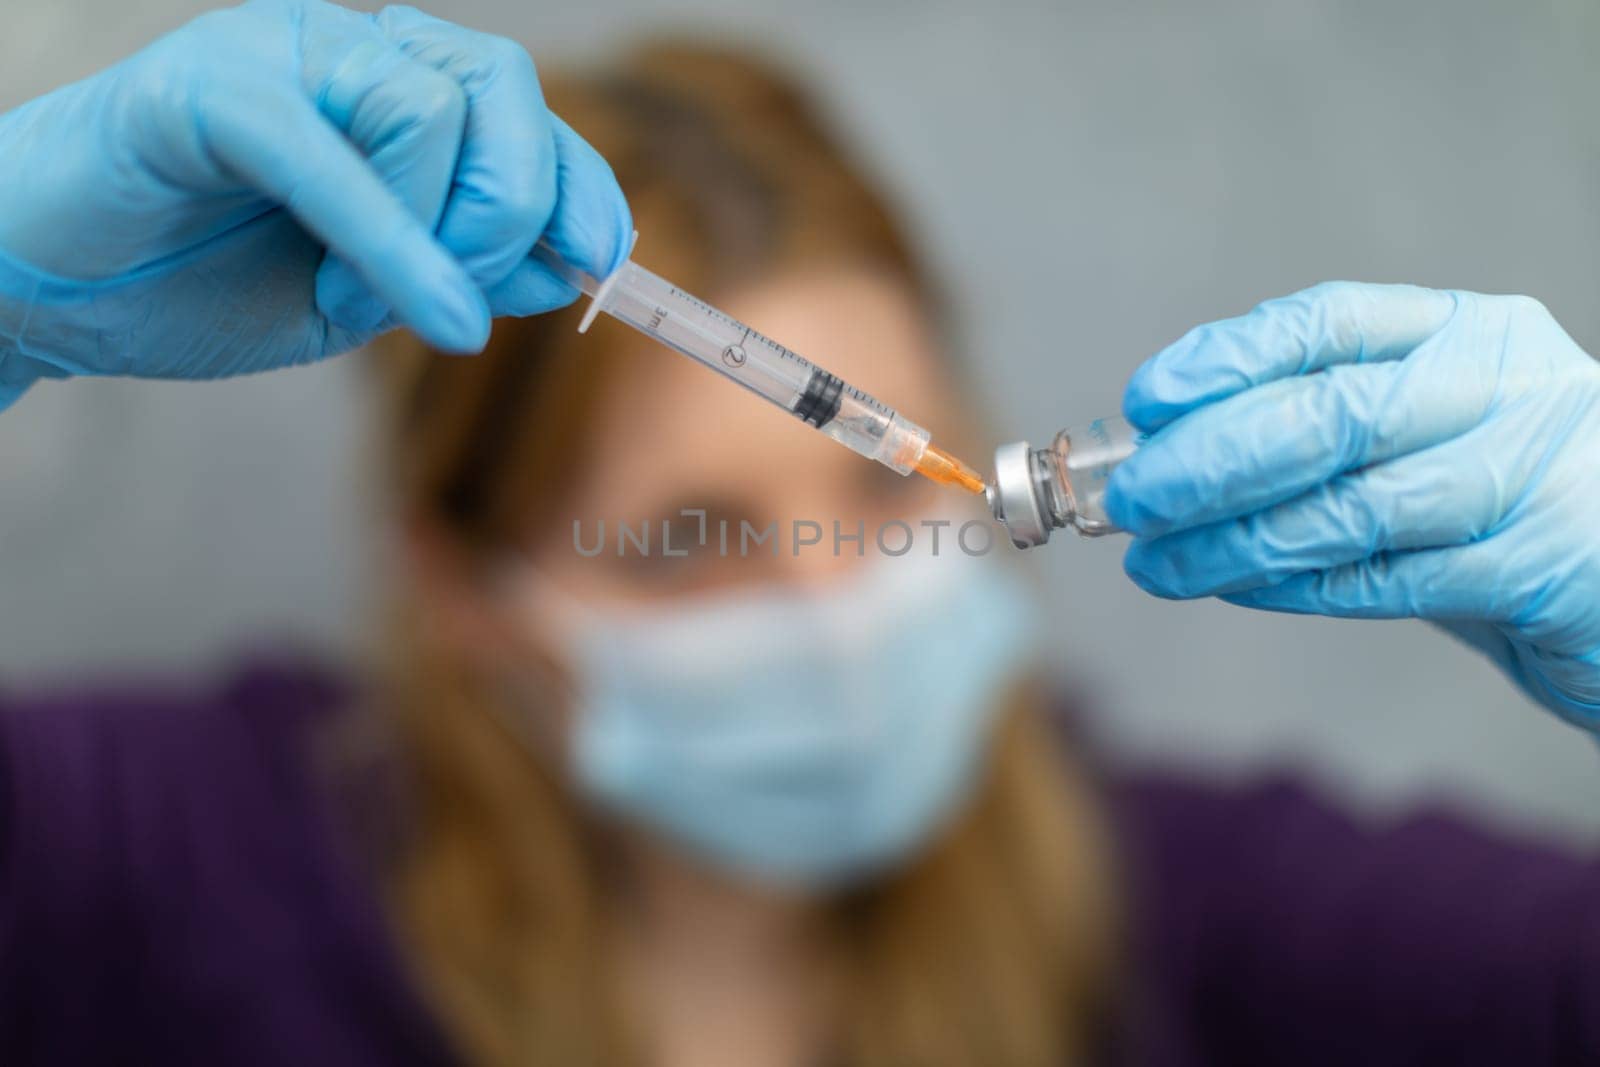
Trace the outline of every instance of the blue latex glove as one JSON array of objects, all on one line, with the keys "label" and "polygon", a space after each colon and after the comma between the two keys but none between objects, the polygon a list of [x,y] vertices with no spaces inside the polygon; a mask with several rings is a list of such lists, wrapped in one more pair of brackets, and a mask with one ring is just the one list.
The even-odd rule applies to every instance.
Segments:
[{"label": "blue latex glove", "polygon": [[1124,559],[1127,572],[1141,587],[1164,597],[1219,596],[1232,603],[1271,610],[1353,617],[1432,619],[1488,654],[1535,699],[1589,729],[1600,728],[1600,368],[1534,299],[1334,282],[1263,304],[1246,316],[1200,327],[1145,363],[1133,377],[1123,403],[1129,420],[1154,436],[1109,479],[1106,504],[1112,519],[1136,535]]},{"label": "blue latex glove", "polygon": [[491,315],[528,315],[568,303],[578,294],[527,255],[541,233],[574,265],[601,276],[621,261],[632,226],[626,204],[605,161],[545,106],[532,62],[523,47],[398,7],[368,16],[315,0],[258,0],[201,17],[111,69],[0,116],[0,408],[36,378],[90,373],[204,379],[312,361],[356,346],[398,321],[442,349],[466,353],[484,345]]}]

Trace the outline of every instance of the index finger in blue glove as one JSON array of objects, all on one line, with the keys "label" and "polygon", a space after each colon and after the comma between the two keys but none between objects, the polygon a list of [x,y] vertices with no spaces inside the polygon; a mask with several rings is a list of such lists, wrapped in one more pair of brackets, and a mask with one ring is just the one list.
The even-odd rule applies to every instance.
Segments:
[{"label": "index finger in blue glove", "polygon": [[[467,114],[466,96],[454,79],[412,58],[377,32],[370,18],[334,8],[319,33],[306,35],[303,76],[321,111],[366,157],[371,167],[425,228],[431,231],[438,223],[450,193]],[[318,308],[334,322],[357,333],[372,331],[389,310],[374,298],[347,261],[331,255],[320,265],[315,283]]]},{"label": "index finger in blue glove", "polygon": [[[553,116],[558,158],[558,200],[544,239],[565,261],[600,279],[611,274],[626,256],[632,237],[631,215],[609,166],[598,153],[560,118]],[[507,279],[489,293],[490,306],[495,315],[531,315],[563,306],[576,298],[578,292],[535,258],[524,259]]]},{"label": "index finger in blue glove", "polygon": [[1338,364],[1398,359],[1439,330],[1454,312],[1455,300],[1450,293],[1411,286],[1331,282],[1261,304],[1247,315],[1198,327],[1144,363],[1133,375],[1125,392],[1122,410],[1131,423],[1150,434],[1191,410],[1274,380],[1307,373]]},{"label": "index finger in blue glove", "polygon": [[453,252],[486,291],[507,277],[529,253],[548,223],[557,199],[557,145],[533,61],[525,49],[511,40],[463,28],[409,7],[388,7],[378,15],[378,26],[412,56],[453,78],[464,90],[468,103],[466,125],[452,191],[438,230],[440,241]]},{"label": "index finger in blue glove", "polygon": [[208,143],[219,160],[285,208],[336,255],[349,261],[376,295],[431,344],[448,351],[477,351],[486,343],[489,324],[488,309],[481,290],[368,165],[356,150],[298,91],[276,83],[239,86],[237,93],[201,97],[199,105]]},{"label": "index finger in blue glove", "polygon": [[1278,583],[1296,574],[1333,568],[1388,552],[1463,544],[1490,535],[1515,505],[1538,468],[1537,456],[1503,452],[1495,463],[1482,463],[1483,438],[1500,432],[1499,428],[1481,427],[1444,444],[1346,474],[1287,501],[1233,519],[1188,528],[1161,536],[1136,538],[1127,549],[1123,568],[1146,591],[1170,599],[1229,594]]},{"label": "index finger in blue glove", "polygon": [[[558,201],[544,238],[563,259],[597,278],[606,277],[621,265],[630,247],[633,233],[630,214],[610,169],[598,153],[557,116],[552,116],[556,135],[558,166]],[[523,260],[511,274],[487,293],[493,316],[525,316],[544,313],[570,304],[580,293],[535,257]]]},{"label": "index finger in blue glove", "polygon": [[1480,422],[1497,395],[1496,379],[1462,366],[1455,352],[1428,340],[1399,360],[1367,364],[1341,364],[1308,376],[1275,380],[1191,411],[1152,436],[1111,474],[1105,505],[1114,523],[1137,535],[1150,536],[1239,516],[1292,498],[1343,473],[1429,447],[1457,436]]},{"label": "index finger in blue glove", "polygon": [[1491,572],[1502,565],[1503,547],[1492,538],[1470,544],[1383,553],[1336,567],[1296,574],[1276,584],[1223,594],[1221,599],[1233,604],[1281,612],[1353,618],[1397,619],[1402,618],[1468,618],[1485,616],[1482,588],[1455,580],[1457,573]]}]

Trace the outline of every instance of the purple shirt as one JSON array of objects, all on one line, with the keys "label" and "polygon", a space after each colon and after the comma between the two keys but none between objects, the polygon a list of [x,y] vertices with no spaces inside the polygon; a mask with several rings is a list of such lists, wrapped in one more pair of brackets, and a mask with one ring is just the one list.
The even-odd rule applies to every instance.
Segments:
[{"label": "purple shirt", "polygon": [[[23,702],[0,700],[0,1062],[11,1064],[188,1063],[389,1065],[451,1063],[449,1044],[424,1004],[384,921],[371,868],[359,860],[316,775],[308,736],[348,701],[342,689],[314,671],[258,669],[209,692],[155,687]],[[1153,1067],[1295,1065],[1555,1065],[1600,1063],[1600,865],[1493,838],[1443,817],[1421,817],[1377,830],[1358,825],[1288,784],[1231,792],[1148,778],[1117,783],[1110,791],[1128,867],[1137,952],[1122,1058]]]}]

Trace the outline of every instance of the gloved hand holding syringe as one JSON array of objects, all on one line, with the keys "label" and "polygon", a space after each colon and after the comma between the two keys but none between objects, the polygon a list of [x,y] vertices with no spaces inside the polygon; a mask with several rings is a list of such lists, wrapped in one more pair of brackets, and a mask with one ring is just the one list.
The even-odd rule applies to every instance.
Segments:
[{"label": "gloved hand holding syringe", "polygon": [[1008,527],[1014,543],[1021,547],[1046,542],[1052,529],[1070,525],[1089,536],[1114,530],[1100,504],[1109,471],[1137,445],[1135,432],[1120,419],[1096,420],[1085,433],[1061,433],[1050,449],[1031,450],[1024,441],[1002,447],[996,454],[996,476],[990,484],[966,463],[932,443],[929,432],[882,402],[629,259],[603,282],[570,266],[543,241],[534,249],[534,256],[593,299],[579,327],[584,332],[601,311],[696,360],[805,421],[837,442],[904,475],[915,472],[937,483],[985,495],[996,518]]}]

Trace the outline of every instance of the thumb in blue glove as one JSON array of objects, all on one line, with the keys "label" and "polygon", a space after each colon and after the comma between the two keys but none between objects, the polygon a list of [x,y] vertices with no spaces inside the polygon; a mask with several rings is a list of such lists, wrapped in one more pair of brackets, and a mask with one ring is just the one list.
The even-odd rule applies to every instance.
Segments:
[{"label": "thumb in blue glove", "polygon": [[1600,368],[1533,299],[1334,282],[1263,304],[1248,315],[1198,328],[1141,366],[1125,392],[1128,419],[1153,436],[1110,479],[1105,503],[1114,521],[1136,535],[1124,559],[1127,572],[1143,588],[1166,597],[1219,596],[1230,602],[1262,609],[1352,617],[1431,619],[1485,652],[1536,700],[1590,729],[1600,729]]}]

